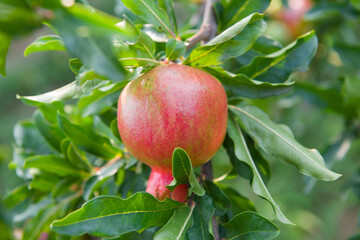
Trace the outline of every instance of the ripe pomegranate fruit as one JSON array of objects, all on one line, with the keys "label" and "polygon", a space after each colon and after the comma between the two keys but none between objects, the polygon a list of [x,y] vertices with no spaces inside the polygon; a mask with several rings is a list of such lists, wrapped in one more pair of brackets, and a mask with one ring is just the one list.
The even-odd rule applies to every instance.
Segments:
[{"label": "ripe pomegranate fruit", "polygon": [[188,153],[194,167],[202,165],[213,157],[220,147],[224,139],[227,123],[227,98],[224,89],[218,80],[204,71],[183,65],[175,64],[167,64],[158,66],[128,84],[120,95],[118,103],[118,127],[124,145],[135,158],[151,167],[152,171],[148,182],[146,191],[152,194],[161,201],[167,197],[182,202],[186,202],[188,186],[184,184],[178,186],[172,192],[165,187],[173,181],[172,170],[172,153],[176,147],[181,147]]}]

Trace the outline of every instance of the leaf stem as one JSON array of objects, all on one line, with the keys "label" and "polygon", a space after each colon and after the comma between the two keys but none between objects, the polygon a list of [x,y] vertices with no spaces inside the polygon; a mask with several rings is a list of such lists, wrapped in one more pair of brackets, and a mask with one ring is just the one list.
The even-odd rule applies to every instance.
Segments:
[{"label": "leaf stem", "polygon": [[208,41],[217,35],[217,26],[216,19],[213,8],[214,3],[218,1],[219,0],[205,0],[204,6],[204,10],[203,21],[200,28],[198,32],[188,39],[186,41],[187,49],[191,48],[193,46],[197,43],[201,41]]}]

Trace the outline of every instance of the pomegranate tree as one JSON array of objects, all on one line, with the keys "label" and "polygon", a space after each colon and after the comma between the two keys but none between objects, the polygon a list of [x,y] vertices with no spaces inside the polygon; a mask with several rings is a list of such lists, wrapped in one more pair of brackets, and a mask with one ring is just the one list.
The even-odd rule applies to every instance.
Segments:
[{"label": "pomegranate tree", "polygon": [[175,64],[165,64],[154,68],[137,79],[130,82],[122,92],[118,102],[118,124],[120,135],[126,148],[135,158],[151,167],[152,171],[148,182],[146,191],[161,200],[168,197],[178,201],[186,202],[188,186],[183,184],[176,187],[172,193],[166,186],[173,180],[172,171],[172,151],[177,147],[183,148],[189,155],[194,167],[202,165],[213,157],[220,147],[224,139],[227,123],[227,97],[224,89],[218,80],[204,71],[183,65]]}]

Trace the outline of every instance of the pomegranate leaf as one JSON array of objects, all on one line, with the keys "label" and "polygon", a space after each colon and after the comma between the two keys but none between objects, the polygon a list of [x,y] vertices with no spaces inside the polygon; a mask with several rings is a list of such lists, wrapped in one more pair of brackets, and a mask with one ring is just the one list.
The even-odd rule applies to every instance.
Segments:
[{"label": "pomegranate leaf", "polygon": [[61,142],[65,137],[64,133],[61,130],[56,123],[50,124],[45,118],[43,114],[38,110],[34,113],[33,117],[35,125],[36,126],[38,130],[49,144],[56,150],[60,153],[61,149],[60,146]]},{"label": "pomegranate leaf", "polygon": [[213,202],[213,204],[216,210],[215,211],[214,215],[216,216],[220,216],[224,215],[231,206],[231,204],[230,200],[224,192],[214,183],[210,181],[204,181],[204,186],[207,193],[211,198]]},{"label": "pomegranate leaf", "polygon": [[[252,171],[251,185],[254,192],[255,193],[269,202],[272,206],[274,210],[276,217],[282,222],[286,224],[294,224],[287,219],[271,196],[264,182],[261,177],[260,173],[259,173],[247,147],[244,137],[240,129],[240,126],[234,120],[231,116],[229,116],[228,123],[228,136],[225,140],[225,145],[230,145],[230,144],[234,146],[235,154],[238,160],[246,163]],[[238,172],[242,170],[236,169],[236,165],[233,165]]]},{"label": "pomegranate leaf", "polygon": [[81,151],[72,143],[67,139],[63,139],[68,141],[61,142],[61,144],[65,143],[65,149],[61,151],[65,152],[64,154],[71,163],[78,167],[87,171],[88,171],[92,168],[91,165],[86,157],[86,156],[85,152]]},{"label": "pomegranate leaf", "polygon": [[220,23],[218,27],[220,31],[225,29],[229,27],[237,22],[243,18],[254,12],[262,12],[270,5],[270,0],[265,0],[253,1],[249,0],[243,1],[233,0],[228,1],[220,1],[222,2],[215,5],[217,10],[218,16],[220,20],[219,23]]},{"label": "pomegranate leaf", "polygon": [[62,129],[66,136],[70,138],[73,143],[81,149],[82,149],[97,156],[101,157],[105,159],[110,159],[121,153],[120,149],[113,146],[108,139],[95,133],[96,132],[89,131],[86,127],[79,125],[71,123],[68,119],[60,114],[58,114],[58,122],[61,129]]},{"label": "pomegranate leaf", "polygon": [[87,173],[80,170],[64,158],[54,155],[35,155],[37,156],[32,156],[26,159],[25,161],[24,168],[36,168],[42,171],[51,173],[56,174],[62,176],[69,176],[67,175],[73,176],[86,175]]},{"label": "pomegranate leaf", "polygon": [[195,220],[192,226],[188,231],[186,235],[188,240],[214,240],[214,236],[212,234],[212,223],[211,225],[212,218],[214,214],[215,209],[214,209],[211,198],[207,195],[202,196],[204,197],[195,197],[196,206],[193,212],[193,217]]},{"label": "pomegranate leaf", "polygon": [[54,35],[46,35],[40,37],[33,42],[28,46],[27,47],[24,52],[24,56],[27,56],[32,53],[42,51],[64,51],[66,50],[64,44],[60,36]]},{"label": "pomegranate leaf", "polygon": [[228,217],[232,217],[237,214],[246,211],[256,211],[255,207],[253,202],[247,198],[243,196],[234,189],[225,185],[217,183],[217,184],[226,195],[231,202],[231,208],[228,212],[227,215]]},{"label": "pomegranate leaf", "polygon": [[280,95],[289,92],[292,88],[294,82],[280,83],[275,83],[263,82],[251,79],[243,74],[235,74],[228,72],[223,69],[219,67],[207,67],[203,69],[217,78],[223,85],[225,89],[230,96],[239,96],[254,99],[261,98],[265,98]]},{"label": "pomegranate leaf", "polygon": [[51,229],[57,233],[66,235],[77,236],[87,233],[92,235],[106,237],[115,237],[130,232],[136,231],[140,232],[147,228],[155,226],[162,226],[167,223],[176,209],[185,206],[182,203],[168,199],[161,202],[159,201],[149,193],[139,192],[126,199],[124,199],[114,196],[103,196],[97,197],[87,202],[79,209],[71,213],[62,219],[54,221],[51,225]]},{"label": "pomegranate leaf", "polygon": [[326,181],[334,181],[342,175],[333,172],[326,168],[324,160],[317,150],[306,148],[296,141],[291,131],[287,126],[273,123],[266,114],[256,107],[247,105],[233,106],[230,105],[230,111],[236,115],[239,118],[239,122],[246,131],[259,145],[263,151],[298,168],[301,173]]},{"label": "pomegranate leaf", "polygon": [[56,18],[50,23],[56,28],[63,40],[67,49],[72,56],[78,58],[84,65],[93,69],[99,74],[107,77],[115,82],[119,82],[125,79],[128,73],[120,64],[114,54],[112,43],[115,38],[131,41],[137,38],[138,34],[138,30],[125,21],[120,22],[120,19],[113,17],[89,7],[82,6],[81,4],[76,4],[70,8],[64,9],[60,8],[55,10]]},{"label": "pomegranate leaf", "polygon": [[180,148],[176,148],[173,152],[172,161],[172,171],[174,178],[174,179],[170,184],[166,186],[169,190],[173,191],[178,185],[190,183],[191,186],[194,193],[200,196],[204,196],[205,192],[204,188],[201,186],[197,180],[191,164],[190,158],[186,152],[186,151]]},{"label": "pomegranate leaf", "polygon": [[6,59],[8,51],[11,41],[11,37],[4,33],[3,34],[0,30],[0,74],[6,77]]},{"label": "pomegranate leaf", "polygon": [[167,14],[164,10],[165,9],[160,8],[155,0],[140,0],[136,1],[130,0],[122,0],[123,4],[128,8],[135,14],[142,18],[147,22],[152,24],[157,29],[166,33],[174,38],[176,38],[172,30],[172,26],[170,24],[169,18]]},{"label": "pomegranate leaf", "polygon": [[193,219],[192,215],[195,205],[195,204],[191,207],[186,206],[176,209],[173,216],[170,219],[155,235],[153,239],[156,240],[172,239],[185,240],[186,238],[186,233],[189,228],[193,225]]},{"label": "pomegranate leaf", "polygon": [[254,212],[244,212],[237,215],[227,223],[222,225],[226,228],[226,239],[243,240],[249,239],[264,240],[269,240],[274,238],[279,235],[280,232],[276,225],[260,215]]},{"label": "pomegranate leaf", "polygon": [[175,40],[176,39],[171,39],[167,42],[166,47],[166,55],[169,60],[174,60],[178,58],[184,54],[186,49],[184,42]]},{"label": "pomegranate leaf", "polygon": [[277,83],[283,82],[287,80],[291,73],[298,71],[304,71],[307,67],[314,55],[317,49],[318,41],[314,31],[310,31],[312,32],[307,33],[300,37],[295,41],[291,43],[285,47],[273,53],[263,56],[259,56],[255,57],[249,65],[244,66],[240,68],[238,72],[247,75],[250,79],[255,79],[266,82]]},{"label": "pomegranate leaf", "polygon": [[263,19],[263,15],[258,13],[254,13],[243,19],[224,31],[220,34],[204,45],[197,47],[191,52],[189,56],[184,63],[189,65],[202,67],[214,65],[219,65],[231,58],[237,57],[243,54],[251,48],[257,38],[262,34],[265,29],[266,25],[265,21]]},{"label": "pomegranate leaf", "polygon": [[108,166],[101,168],[101,170],[97,171],[95,175],[92,176],[85,182],[84,187],[84,191],[83,196],[86,201],[90,199],[92,193],[98,189],[107,179],[116,174],[121,167],[124,166],[125,162],[123,161],[116,161],[116,162]]},{"label": "pomegranate leaf", "polygon": [[159,0],[158,2],[160,7],[166,11],[168,16],[169,16],[170,26],[172,26],[175,34],[176,35],[178,34],[178,30],[176,18],[174,7],[174,1],[172,0]]}]

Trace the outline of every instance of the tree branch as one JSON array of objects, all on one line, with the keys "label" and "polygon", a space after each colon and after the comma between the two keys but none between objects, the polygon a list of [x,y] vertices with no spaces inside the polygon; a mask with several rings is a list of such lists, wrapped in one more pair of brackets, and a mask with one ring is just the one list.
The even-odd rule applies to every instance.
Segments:
[{"label": "tree branch", "polygon": [[203,21],[200,28],[198,32],[188,39],[187,38],[186,44],[188,50],[190,48],[199,42],[202,41],[206,42],[216,36],[217,32],[217,26],[215,14],[213,8],[214,3],[218,1],[219,0],[205,0],[204,6],[204,10]]}]

